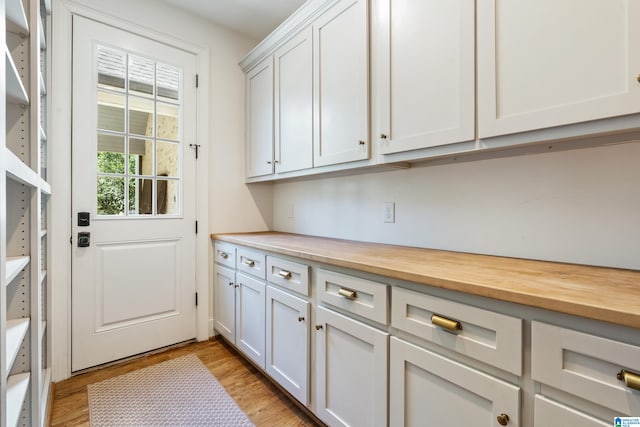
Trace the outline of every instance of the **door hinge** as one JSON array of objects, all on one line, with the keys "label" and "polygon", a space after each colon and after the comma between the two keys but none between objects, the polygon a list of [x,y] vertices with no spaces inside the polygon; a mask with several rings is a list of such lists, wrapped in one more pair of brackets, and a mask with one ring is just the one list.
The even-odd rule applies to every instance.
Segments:
[{"label": "door hinge", "polygon": [[195,233],[198,234],[198,222],[196,219],[195,224]]},{"label": "door hinge", "polygon": [[198,306],[198,294],[196,291],[195,296],[195,305]]},{"label": "door hinge", "polygon": [[197,89],[199,86],[199,76],[200,75],[196,74],[195,79],[195,85]]}]

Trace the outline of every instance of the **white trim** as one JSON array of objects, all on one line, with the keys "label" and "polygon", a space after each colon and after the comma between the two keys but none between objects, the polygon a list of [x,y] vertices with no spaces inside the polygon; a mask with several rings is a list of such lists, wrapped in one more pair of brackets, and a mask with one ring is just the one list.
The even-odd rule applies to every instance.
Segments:
[{"label": "white trim", "polygon": [[201,144],[197,180],[204,188],[198,187],[196,210],[200,228],[196,240],[196,288],[199,295],[199,302],[196,315],[196,340],[206,340],[209,335],[209,275],[208,271],[209,249],[208,216],[208,174],[209,96],[209,49],[189,43],[174,37],[123,19],[79,4],[72,0],[54,0],[52,50],[55,54],[52,61],[52,72],[51,97],[56,100],[52,110],[48,134],[56,149],[51,151],[51,186],[57,189],[55,198],[51,199],[51,226],[50,235],[52,248],[50,266],[52,297],[51,307],[52,325],[52,379],[55,383],[71,376],[71,248],[69,244],[71,233],[71,159],[72,15],[80,15],[163,43],[197,55],[197,72],[200,78],[197,94],[197,143]]}]

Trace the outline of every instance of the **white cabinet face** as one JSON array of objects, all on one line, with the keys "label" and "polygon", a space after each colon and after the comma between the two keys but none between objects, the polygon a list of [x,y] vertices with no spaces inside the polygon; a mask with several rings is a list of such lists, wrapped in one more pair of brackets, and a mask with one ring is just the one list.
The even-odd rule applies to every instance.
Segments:
[{"label": "white cabinet face", "polygon": [[246,77],[247,128],[246,143],[246,177],[252,177],[273,174],[273,70],[273,58],[270,56],[251,70]]},{"label": "white cabinet face", "polygon": [[316,311],[316,325],[323,327],[316,330],[316,413],[326,423],[331,426],[387,426],[387,380],[388,334],[319,306]]},{"label": "white cabinet face", "polygon": [[266,371],[304,405],[308,405],[309,389],[310,337],[309,333],[310,311],[311,303],[268,285],[267,290],[267,321],[266,354]]},{"label": "white cabinet face", "polygon": [[381,0],[379,7],[381,19],[375,33],[379,56],[374,64],[377,77],[375,86],[379,101],[377,109],[379,130],[374,137],[380,143],[380,153],[385,154],[472,140],[475,135],[475,38],[474,28],[475,11],[473,2],[438,0]]},{"label": "white cabinet face", "polygon": [[215,310],[214,314],[215,322],[215,328],[224,338],[235,344],[235,272],[228,268],[220,266],[216,266],[215,271]]},{"label": "white cabinet face", "polygon": [[478,100],[479,134],[481,138],[640,112],[640,84],[636,81],[640,68],[640,26],[636,25],[640,18],[640,2],[632,0],[589,1],[577,0],[556,1],[552,0],[489,0],[478,3]]},{"label": "white cabinet face", "polygon": [[275,67],[275,172],[287,172],[311,168],[313,164],[313,56],[312,31],[309,27],[280,48],[274,55]]},{"label": "white cabinet face", "polygon": [[520,388],[502,381],[469,367],[396,338],[392,336],[390,354],[390,426],[424,426],[427,419],[429,425],[446,427],[465,426],[479,426],[493,427],[498,425],[498,416],[508,421],[508,425],[514,427],[520,426]]},{"label": "white cabinet face", "polygon": [[314,24],[314,100],[316,107],[315,113],[314,166],[321,166],[365,159],[369,157],[368,128],[369,121],[368,82],[368,13],[366,0],[342,0],[322,15]]},{"label": "white cabinet face", "polygon": [[236,345],[259,366],[264,369],[265,365],[265,283],[238,272],[236,276],[237,281],[236,310]]},{"label": "white cabinet face", "polygon": [[607,423],[592,417],[579,411],[559,403],[540,395],[535,395],[534,418],[534,427],[565,427],[569,426],[592,427],[609,427],[613,425],[611,422]]}]

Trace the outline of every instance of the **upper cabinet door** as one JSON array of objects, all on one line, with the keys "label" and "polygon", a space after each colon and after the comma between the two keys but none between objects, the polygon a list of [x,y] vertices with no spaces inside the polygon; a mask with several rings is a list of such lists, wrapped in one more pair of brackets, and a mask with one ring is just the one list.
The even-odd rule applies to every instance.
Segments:
[{"label": "upper cabinet door", "polygon": [[636,0],[494,0],[479,0],[478,5],[478,93],[479,138],[488,137],[640,112],[640,84],[637,80],[640,72],[640,3]]},{"label": "upper cabinet door", "polygon": [[274,55],[275,65],[275,172],[286,172],[311,168],[313,164],[313,58],[312,30],[310,26],[280,48]]},{"label": "upper cabinet door", "polygon": [[475,137],[475,38],[474,27],[474,1],[426,0],[378,0],[375,40],[377,57],[374,63],[376,80],[375,86],[378,96],[377,109],[377,131],[373,137],[379,142],[380,154],[387,154],[471,140]]},{"label": "upper cabinet door", "polygon": [[246,177],[254,177],[273,174],[273,120],[274,116],[273,111],[273,57],[271,55],[249,71],[246,77],[247,115],[246,156]]},{"label": "upper cabinet door", "polygon": [[366,159],[369,157],[368,124],[369,120],[368,61],[368,0],[341,0],[314,22],[314,76],[315,125],[314,166],[321,166]]}]

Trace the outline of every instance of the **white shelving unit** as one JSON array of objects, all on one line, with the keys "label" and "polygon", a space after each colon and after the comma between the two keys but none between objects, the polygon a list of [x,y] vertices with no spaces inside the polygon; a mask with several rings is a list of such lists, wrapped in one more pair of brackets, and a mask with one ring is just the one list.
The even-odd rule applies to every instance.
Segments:
[{"label": "white shelving unit", "polygon": [[51,379],[48,323],[50,292],[47,276],[47,207],[51,189],[46,176],[48,147],[46,135],[47,94],[50,54],[46,50],[50,21],[50,1],[36,0],[2,0],[4,14],[2,35],[5,55],[4,67],[0,66],[0,75],[5,85],[5,95],[1,101],[0,126],[5,135],[0,146],[0,280],[0,372],[0,427],[33,426],[44,426]]}]

